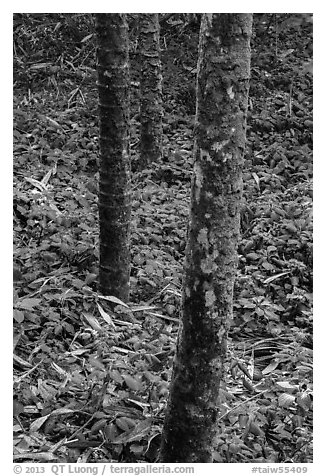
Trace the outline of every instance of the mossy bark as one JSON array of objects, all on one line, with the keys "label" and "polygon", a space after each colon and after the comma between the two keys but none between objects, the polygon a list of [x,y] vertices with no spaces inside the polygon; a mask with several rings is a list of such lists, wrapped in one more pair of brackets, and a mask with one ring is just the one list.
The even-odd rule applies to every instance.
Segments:
[{"label": "mossy bark", "polygon": [[130,256],[130,221],[131,203],[130,180],[129,127],[129,72],[128,29],[125,14],[96,14],[96,25],[98,41],[98,84],[100,127],[100,137],[99,198],[98,202],[100,230],[100,253],[99,284],[100,292],[106,295],[113,295],[126,302],[129,298]]},{"label": "mossy bark", "polygon": [[161,462],[211,462],[217,428],[217,420],[219,412],[219,390],[223,377],[225,356],[227,349],[227,335],[232,317],[233,289],[237,265],[237,252],[242,194],[242,166],[245,147],[245,135],[250,69],[250,42],[252,23],[252,14],[204,14],[202,19],[199,48],[194,159],[194,167],[182,303],[182,313],[167,412],[162,437]]},{"label": "mossy bark", "polygon": [[160,33],[158,14],[139,14],[139,41],[141,68],[140,93],[141,93],[140,117],[141,127],[139,168],[144,168],[150,166],[151,162],[158,160],[162,154],[162,78],[159,41]]}]

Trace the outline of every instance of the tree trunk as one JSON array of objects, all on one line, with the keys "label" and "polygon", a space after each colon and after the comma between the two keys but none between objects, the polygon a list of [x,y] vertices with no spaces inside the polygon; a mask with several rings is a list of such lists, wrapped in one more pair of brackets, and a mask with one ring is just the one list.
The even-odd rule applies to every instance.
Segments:
[{"label": "tree trunk", "polygon": [[227,334],[232,317],[233,289],[237,265],[237,251],[242,193],[242,167],[245,144],[245,134],[250,68],[250,43],[252,14],[204,14],[202,19],[199,48],[197,87],[197,104],[194,155],[195,161],[191,197],[191,203],[182,304],[182,313],[168,405],[163,431],[161,453],[161,462],[211,462],[219,410],[219,390],[224,370],[224,363],[227,347]]},{"label": "tree trunk", "polygon": [[141,125],[140,152],[139,168],[143,169],[150,165],[152,161],[159,159],[162,154],[162,81],[159,40],[159,25],[158,14],[140,14],[139,39],[140,50],[141,72],[140,90],[141,94],[140,119]]},{"label": "tree trunk", "polygon": [[99,286],[100,292],[106,295],[113,295],[126,302],[129,297],[130,255],[130,219],[131,203],[130,180],[129,129],[129,72],[128,29],[125,14],[97,14],[98,56],[98,83],[100,126],[100,167],[99,194],[100,252]]}]

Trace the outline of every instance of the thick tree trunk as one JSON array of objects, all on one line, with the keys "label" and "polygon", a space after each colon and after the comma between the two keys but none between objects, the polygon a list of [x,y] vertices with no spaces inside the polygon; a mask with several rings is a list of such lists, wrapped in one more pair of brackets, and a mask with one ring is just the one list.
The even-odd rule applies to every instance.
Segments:
[{"label": "thick tree trunk", "polygon": [[100,292],[106,295],[113,295],[125,301],[129,299],[130,255],[130,215],[131,207],[129,137],[129,65],[128,42],[128,29],[125,14],[97,14],[98,56],[98,79],[100,130],[100,166],[99,197],[100,247],[100,259],[99,282]]},{"label": "thick tree trunk", "polygon": [[197,87],[197,106],[194,154],[195,158],[183,293],[182,317],[172,378],[168,407],[162,437],[161,462],[211,462],[217,428],[216,423],[219,411],[219,393],[220,383],[223,378],[224,362],[227,346],[227,334],[232,316],[233,290],[237,264],[237,251],[242,193],[242,165],[245,146],[245,134],[250,68],[250,43],[252,14],[204,14],[201,27],[199,50]]},{"label": "thick tree trunk", "polygon": [[140,115],[141,127],[140,150],[140,156],[139,167],[143,169],[150,165],[152,161],[156,161],[162,155],[162,80],[159,39],[159,28],[158,14],[140,14],[139,37],[140,56],[141,66],[141,79],[140,84],[141,100]]}]

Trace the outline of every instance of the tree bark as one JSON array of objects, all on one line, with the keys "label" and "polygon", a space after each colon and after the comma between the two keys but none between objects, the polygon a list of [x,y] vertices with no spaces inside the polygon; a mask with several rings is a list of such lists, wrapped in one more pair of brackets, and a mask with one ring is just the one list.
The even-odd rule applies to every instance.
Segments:
[{"label": "tree bark", "polygon": [[217,421],[219,410],[219,390],[224,370],[224,363],[227,347],[227,334],[232,317],[233,289],[237,265],[237,251],[242,193],[242,166],[245,147],[245,135],[250,69],[250,43],[252,14],[203,14],[200,36],[197,84],[197,101],[194,154],[195,161],[191,195],[191,204],[182,301],[182,313],[167,412],[162,435],[161,462],[211,462],[217,428]]},{"label": "tree bark", "polygon": [[143,169],[149,166],[151,162],[159,159],[162,153],[162,77],[160,55],[159,36],[160,27],[159,25],[158,14],[140,14],[139,39],[141,70],[140,92],[141,94],[140,117],[141,126],[140,143],[140,155],[139,168]]},{"label": "tree bark", "polygon": [[100,147],[99,192],[100,252],[99,285],[100,292],[106,295],[113,295],[125,301],[129,299],[130,253],[130,221],[131,203],[130,180],[129,127],[129,70],[128,29],[125,14],[96,14],[96,24],[98,40],[98,65],[97,63],[100,125]]}]

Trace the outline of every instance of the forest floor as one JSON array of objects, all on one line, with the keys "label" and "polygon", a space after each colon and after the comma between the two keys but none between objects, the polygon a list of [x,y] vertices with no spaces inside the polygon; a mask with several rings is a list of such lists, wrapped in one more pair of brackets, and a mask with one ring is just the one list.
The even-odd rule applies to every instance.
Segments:
[{"label": "forest floor", "polygon": [[[24,78],[37,76],[37,82],[28,88],[17,79],[14,92],[14,461],[41,462],[155,462],[157,458],[178,327],[192,166],[196,60],[196,34],[174,28],[166,37],[167,50],[163,51],[165,88],[164,153],[162,160],[147,170],[137,171],[138,123],[137,80],[133,84],[131,156],[133,171],[131,300],[127,303],[97,294],[98,234],[97,193],[98,131],[96,77],[94,69],[81,62],[72,66],[67,60],[59,65],[31,61],[24,70]],[[311,23],[291,15],[281,15],[273,25],[258,18],[253,41],[252,70],[244,176],[244,198],[239,249],[239,267],[235,290],[234,319],[230,337],[225,383],[221,389],[219,429],[214,456],[214,462],[312,462],[312,126]],[[188,48],[181,57],[180,42]]]}]

